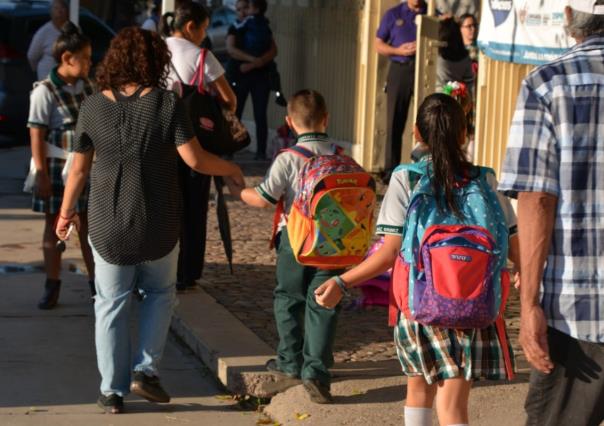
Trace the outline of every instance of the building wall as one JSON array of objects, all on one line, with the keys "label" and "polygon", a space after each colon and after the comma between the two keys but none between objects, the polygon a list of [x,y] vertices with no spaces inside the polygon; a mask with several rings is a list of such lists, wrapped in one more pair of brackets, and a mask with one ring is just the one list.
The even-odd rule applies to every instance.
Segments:
[{"label": "building wall", "polygon": [[[330,135],[337,140],[350,142],[353,157],[369,171],[383,170],[386,142],[386,97],[383,91],[389,62],[375,53],[373,42],[381,17],[387,9],[397,4],[396,0],[269,0],[269,17],[279,52],[277,60],[286,97],[296,90],[307,87],[319,90],[326,98],[330,112]],[[478,98],[476,116],[476,143],[474,151],[475,162],[499,170],[504,157],[508,134],[519,88],[523,78],[531,71],[531,66],[500,62],[482,56],[478,84]],[[277,106],[272,97],[269,106],[269,126],[274,129],[282,124],[286,109]],[[252,109],[249,101],[244,118],[252,121]],[[405,139],[406,144],[411,142],[409,134]]]},{"label": "building wall", "polygon": [[517,96],[523,79],[534,67],[530,65],[523,65],[493,60],[482,54],[479,71],[476,118],[476,138],[474,154],[474,163],[494,168],[499,173],[505,154],[510,126],[515,108]]},{"label": "building wall", "polygon": [[[333,138],[353,143],[355,124],[355,102],[357,91],[359,20],[364,0],[269,0],[269,7],[267,15],[270,20],[278,50],[277,61],[286,98],[301,88],[312,88],[318,90],[325,96],[330,112],[330,134]],[[275,128],[284,123],[285,109],[276,105],[272,96],[269,105],[269,127]],[[251,102],[247,102],[245,117],[252,119]]]},{"label": "building wall", "polygon": [[375,52],[374,43],[376,32],[382,16],[387,9],[397,4],[397,0],[368,0],[365,4],[360,18],[357,71],[359,77],[357,83],[355,136],[353,148],[353,156],[365,169],[376,172],[384,169],[386,157],[387,129],[387,97],[384,91],[389,64],[389,60]]}]

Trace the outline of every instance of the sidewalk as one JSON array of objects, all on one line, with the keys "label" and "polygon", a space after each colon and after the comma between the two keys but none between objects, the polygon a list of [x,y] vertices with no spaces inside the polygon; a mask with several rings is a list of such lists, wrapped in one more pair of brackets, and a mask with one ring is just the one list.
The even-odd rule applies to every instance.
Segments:
[{"label": "sidewalk", "polygon": [[153,404],[131,394],[125,400],[125,414],[117,416],[106,415],[96,404],[100,379],[97,369],[94,347],[94,316],[85,277],[71,273],[64,273],[59,307],[50,311],[39,311],[36,306],[44,278],[43,273],[23,273],[19,274],[0,275],[0,374],[2,385],[0,389],[0,424],[4,426],[43,425],[55,426],[80,425],[120,425],[145,426],[175,424],[194,424],[251,426],[255,424],[260,416],[253,412],[243,412],[238,409],[237,404],[220,389],[211,374],[190,351],[172,337],[168,341],[161,367],[163,385],[173,398],[169,404]]}]

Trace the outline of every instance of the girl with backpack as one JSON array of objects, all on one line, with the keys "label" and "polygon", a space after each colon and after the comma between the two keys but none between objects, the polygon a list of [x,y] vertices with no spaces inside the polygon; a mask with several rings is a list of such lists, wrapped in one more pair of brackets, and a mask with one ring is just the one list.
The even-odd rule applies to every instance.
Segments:
[{"label": "girl with backpack", "polygon": [[[376,232],[385,236],[383,247],[356,267],[323,283],[315,292],[317,302],[328,309],[334,308],[348,289],[384,272],[393,266],[402,256],[403,239],[422,238],[418,235],[408,235],[405,229],[413,219],[413,215],[407,216],[407,211],[413,198],[415,188],[421,184],[431,186],[441,215],[460,216],[460,224],[468,210],[465,205],[459,205],[456,199],[458,188],[468,185],[482,184],[482,192],[490,194],[494,204],[492,208],[505,218],[505,223],[501,223],[505,236],[512,235],[509,241],[509,257],[516,265],[518,253],[515,216],[509,200],[494,192],[497,184],[493,175],[467,161],[462,148],[466,134],[465,114],[458,102],[446,94],[433,94],[426,98],[419,109],[414,136],[429,147],[430,153],[417,163],[427,171],[425,177],[418,177],[406,167],[399,167],[394,173],[381,207]],[[409,318],[403,307],[396,309],[394,336],[398,355],[404,374],[408,376],[405,409],[405,424],[411,426],[432,425],[432,407],[435,400],[440,425],[468,425],[468,402],[472,381],[482,378],[500,380],[511,374],[512,350],[506,339],[502,340],[495,323],[482,328],[447,328],[424,324]],[[395,275],[392,288],[395,293],[396,281],[401,278]],[[498,241],[503,253],[507,244]],[[401,285],[408,286],[410,281],[402,280]],[[501,331],[505,336],[505,327],[501,324]],[[454,260],[469,260],[459,256]],[[413,291],[408,290],[410,299]]]},{"label": "girl with backpack", "polygon": [[[203,50],[200,46],[205,38],[210,16],[206,8],[196,2],[188,2],[180,5],[172,12],[163,15],[160,26],[160,31],[165,40],[171,55],[167,87],[182,95],[180,91],[182,83],[188,85],[195,77],[199,67],[203,67],[203,87],[214,94],[220,103],[231,112],[235,112],[237,100],[234,93],[225,77],[225,70],[210,50]],[[180,239],[180,250],[178,267],[177,290],[182,291],[196,287],[196,280],[202,278],[205,254],[208,206],[212,176],[197,173],[180,160],[178,160],[184,208]]]},{"label": "girl with backpack", "polygon": [[[35,169],[32,211],[45,213],[45,226],[43,236],[43,249],[46,278],[44,294],[37,306],[41,309],[51,309],[57,304],[60,291],[61,252],[57,247],[57,238],[54,232],[54,225],[57,220],[64,192],[63,171],[72,145],[79,109],[83,100],[94,91],[87,77],[91,66],[91,42],[72,22],[67,22],[63,27],[53,47],[52,54],[58,65],[53,68],[46,79],[36,83],[31,94],[28,127],[30,132],[32,159]],[[79,215],[80,225],[78,230],[80,246],[88,274],[91,293],[94,297],[94,265],[87,235],[87,188],[78,200],[73,214]]]}]

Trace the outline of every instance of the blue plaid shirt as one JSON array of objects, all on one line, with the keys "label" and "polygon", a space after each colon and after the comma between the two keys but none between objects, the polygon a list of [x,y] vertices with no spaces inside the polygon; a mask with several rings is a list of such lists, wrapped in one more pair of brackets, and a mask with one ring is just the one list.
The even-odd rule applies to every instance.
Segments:
[{"label": "blue plaid shirt", "polygon": [[596,36],[587,39],[553,62],[537,68],[523,82],[511,128],[499,189],[510,196],[516,196],[518,192],[545,192],[558,197],[554,233],[543,278],[542,303],[549,325],[577,339],[595,342],[604,342],[604,37]]}]

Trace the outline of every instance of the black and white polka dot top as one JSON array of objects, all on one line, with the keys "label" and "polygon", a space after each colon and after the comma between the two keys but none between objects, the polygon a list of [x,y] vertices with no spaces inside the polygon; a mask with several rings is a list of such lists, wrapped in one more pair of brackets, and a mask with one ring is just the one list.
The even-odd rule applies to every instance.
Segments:
[{"label": "black and white polka dot top", "polygon": [[95,250],[109,263],[120,265],[132,265],[161,258],[168,254],[174,247],[178,239],[181,216],[181,199],[178,184],[176,147],[192,139],[194,134],[182,103],[173,92],[155,88],[144,96],[126,100],[113,101],[101,93],[88,97],[82,104],[77,125],[74,146],[75,152],[86,152],[93,149],[96,156],[91,172],[91,190],[89,200],[89,234]]}]

